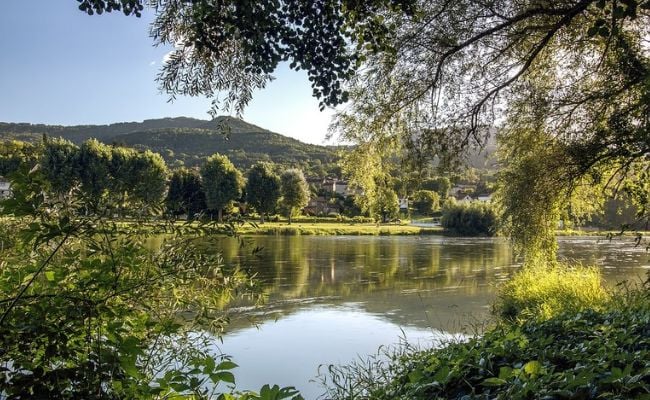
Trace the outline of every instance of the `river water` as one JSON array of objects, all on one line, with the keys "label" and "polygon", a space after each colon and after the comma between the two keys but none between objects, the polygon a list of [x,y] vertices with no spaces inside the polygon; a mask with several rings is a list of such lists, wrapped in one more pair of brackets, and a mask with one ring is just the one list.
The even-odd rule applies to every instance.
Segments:
[{"label": "river water", "polygon": [[[498,283],[508,278],[519,266],[514,259],[511,245],[505,239],[483,238],[452,238],[437,236],[262,236],[240,240],[222,237],[208,238],[206,248],[222,252],[225,262],[255,271],[267,301],[258,308],[244,302],[234,304],[229,311],[232,321],[217,351],[230,355],[239,366],[235,371],[238,389],[258,389],[266,383],[297,387],[306,399],[316,399],[323,390],[315,378],[321,365],[344,364],[376,353],[378,348],[404,342],[424,346],[478,332],[490,319],[489,311]],[[608,286],[623,280],[640,281],[650,268],[650,255],[642,248],[635,248],[631,239],[610,241],[597,237],[560,239],[560,257],[602,267]]]}]

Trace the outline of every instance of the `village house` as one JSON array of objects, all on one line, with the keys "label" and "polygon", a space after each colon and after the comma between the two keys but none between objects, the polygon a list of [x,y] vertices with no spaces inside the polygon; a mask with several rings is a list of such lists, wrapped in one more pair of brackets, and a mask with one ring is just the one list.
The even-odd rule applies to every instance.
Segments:
[{"label": "village house", "polygon": [[456,197],[460,194],[463,194],[475,191],[476,186],[474,185],[460,184],[454,186],[450,189],[449,194],[454,197]]},{"label": "village house", "polygon": [[357,195],[362,193],[359,189],[355,190],[351,189],[349,185],[348,181],[343,180],[333,177],[319,178],[315,177],[311,177],[306,179],[308,184],[312,185],[319,189],[328,194],[336,194],[341,196],[346,197],[353,195]]},{"label": "village house", "polygon": [[303,208],[303,213],[307,215],[316,216],[325,216],[331,213],[338,213],[338,209],[336,205],[330,204],[326,197],[321,196],[310,198],[307,206]]},{"label": "village house", "polygon": [[12,193],[11,191],[10,182],[4,178],[0,176],[0,199],[4,199],[10,197]]}]

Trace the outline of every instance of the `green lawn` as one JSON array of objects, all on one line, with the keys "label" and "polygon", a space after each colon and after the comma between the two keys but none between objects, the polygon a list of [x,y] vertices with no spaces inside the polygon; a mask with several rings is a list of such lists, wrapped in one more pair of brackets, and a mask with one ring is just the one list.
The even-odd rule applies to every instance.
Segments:
[{"label": "green lawn", "polygon": [[442,234],[442,228],[438,227],[434,228],[424,228],[402,224],[349,223],[323,222],[295,222],[290,225],[285,222],[265,222],[267,223],[254,225],[248,223],[238,228],[238,233],[246,235],[356,235],[412,235],[435,234]]}]

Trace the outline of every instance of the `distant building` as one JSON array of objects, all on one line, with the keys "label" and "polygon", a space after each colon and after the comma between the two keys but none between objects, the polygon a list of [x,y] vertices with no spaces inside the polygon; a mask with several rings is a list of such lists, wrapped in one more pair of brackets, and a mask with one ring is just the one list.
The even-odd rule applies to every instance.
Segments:
[{"label": "distant building", "polygon": [[327,199],[321,196],[319,196],[310,199],[307,206],[303,208],[303,213],[307,215],[317,216],[326,215],[333,213],[338,213],[339,210],[337,209],[336,205],[330,204]]},{"label": "distant building", "polygon": [[486,195],[479,195],[477,198],[478,201],[483,202],[491,202],[492,196],[493,195],[490,194]]},{"label": "distant building", "polygon": [[467,204],[473,201],[474,199],[470,196],[466,194],[462,194],[462,193],[454,196],[454,199],[455,197],[457,203],[462,204]]},{"label": "distant building", "polygon": [[335,177],[317,178],[319,177],[311,177],[306,179],[309,184],[314,186],[318,189],[326,193],[331,194],[336,194],[345,197],[362,194],[362,191],[358,189],[354,190],[350,188],[348,181],[342,180]]},{"label": "distant building", "polygon": [[334,192],[342,196],[347,197],[349,194],[350,196],[349,192],[348,181],[336,180],[333,185]]},{"label": "distant building", "polygon": [[471,185],[459,184],[461,185],[456,185],[451,188],[449,192],[450,195],[454,197],[459,196],[457,195],[467,193],[469,192],[473,192],[475,189],[475,185]]},{"label": "distant building", "polygon": [[405,197],[398,199],[399,210],[408,210],[408,204],[409,206],[408,198]]},{"label": "distant building", "polygon": [[12,194],[10,182],[4,178],[0,176],[0,199],[4,199],[10,197]]}]

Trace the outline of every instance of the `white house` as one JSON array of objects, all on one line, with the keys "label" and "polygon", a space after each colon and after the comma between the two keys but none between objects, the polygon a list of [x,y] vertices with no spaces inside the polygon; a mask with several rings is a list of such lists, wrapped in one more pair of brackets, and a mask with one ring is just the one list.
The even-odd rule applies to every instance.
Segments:
[{"label": "white house", "polygon": [[10,182],[0,176],[0,199],[2,199],[10,197],[12,193],[11,191]]}]

